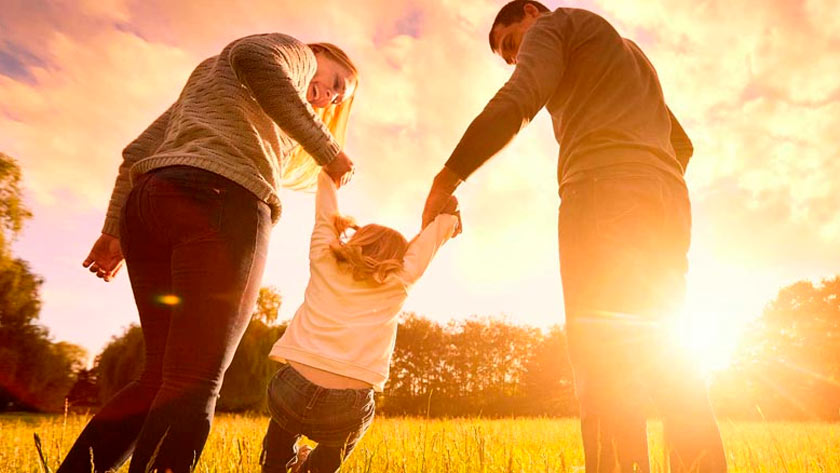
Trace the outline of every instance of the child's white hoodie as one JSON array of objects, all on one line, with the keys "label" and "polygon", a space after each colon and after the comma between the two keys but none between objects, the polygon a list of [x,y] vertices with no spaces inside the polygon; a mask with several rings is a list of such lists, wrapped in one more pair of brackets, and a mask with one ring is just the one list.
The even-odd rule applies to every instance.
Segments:
[{"label": "child's white hoodie", "polygon": [[391,356],[394,349],[399,314],[410,288],[423,274],[439,248],[451,237],[458,223],[457,217],[446,214],[439,215],[409,246],[405,256],[403,270],[390,274],[382,284],[354,280],[351,272],[341,268],[329,247],[339,236],[333,221],[338,212],[335,184],[323,170],[318,179],[315,224],[311,239],[310,254],[310,278],[303,303],[297,311],[284,334],[274,345],[269,356],[278,361],[293,361],[329,372],[370,383],[378,391],[382,390],[387,379]]}]

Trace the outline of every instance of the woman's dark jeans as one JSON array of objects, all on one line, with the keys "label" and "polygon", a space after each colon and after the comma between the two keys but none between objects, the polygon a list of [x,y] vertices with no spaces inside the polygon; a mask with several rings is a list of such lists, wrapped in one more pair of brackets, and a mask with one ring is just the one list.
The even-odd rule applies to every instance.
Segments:
[{"label": "woman's dark jeans", "polygon": [[319,443],[300,467],[300,472],[331,473],[338,470],[343,460],[349,456],[372,422],[375,410],[373,389],[329,389],[313,384],[290,366],[285,364],[274,376],[268,385],[268,406],[271,417],[263,443],[263,450],[260,461],[263,473],[284,473],[295,464],[297,450],[296,443],[302,434]]},{"label": "woman's dark jeans", "polygon": [[137,306],[145,343],[145,364],[140,378],[130,383],[110,400],[88,424],[66,457],[58,473],[91,472],[91,454],[96,473],[118,468],[133,453],[129,473],[171,469],[175,473],[187,472],[197,463],[209,431],[223,378],[251,316],[256,300],[263,271],[271,226],[269,207],[244,188],[220,176],[197,168],[179,166],[158,169],[139,176],[125,204],[121,220],[121,244]]}]

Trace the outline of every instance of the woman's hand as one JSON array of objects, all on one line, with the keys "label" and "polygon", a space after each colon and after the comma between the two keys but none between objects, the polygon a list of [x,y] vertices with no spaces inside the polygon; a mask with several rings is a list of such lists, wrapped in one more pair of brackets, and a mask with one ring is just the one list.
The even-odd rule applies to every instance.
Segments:
[{"label": "woman's hand", "polygon": [[89,254],[82,264],[98,277],[108,282],[116,275],[121,268],[124,260],[120,245],[119,239],[113,236],[103,233],[94,244]]},{"label": "woman's hand", "polygon": [[330,163],[324,166],[324,169],[336,184],[337,188],[346,185],[352,178],[354,171],[354,164],[344,152],[345,151],[340,151]]}]

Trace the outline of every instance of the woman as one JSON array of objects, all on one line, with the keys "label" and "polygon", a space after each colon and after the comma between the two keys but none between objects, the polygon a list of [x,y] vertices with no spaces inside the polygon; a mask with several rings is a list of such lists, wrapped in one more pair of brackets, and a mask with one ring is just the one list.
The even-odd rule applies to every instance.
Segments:
[{"label": "woman", "polygon": [[[59,472],[100,472],[118,468],[133,452],[129,473],[157,471],[188,472],[197,462],[208,434],[223,377],[249,321],[260,286],[271,226],[280,216],[279,187],[312,188],[322,167],[339,185],[351,177],[353,164],[340,148],[357,81],[357,70],[344,52],[332,44],[322,43],[307,45],[280,33],[245,37],[228,45],[219,55],[203,61],[192,74],[177,101],[125,150],[103,230],[83,264],[106,282],[115,276],[125,256],[145,341],[145,365],[142,374],[108,402],[88,424],[59,468]],[[320,107],[320,117],[311,107]]]}]

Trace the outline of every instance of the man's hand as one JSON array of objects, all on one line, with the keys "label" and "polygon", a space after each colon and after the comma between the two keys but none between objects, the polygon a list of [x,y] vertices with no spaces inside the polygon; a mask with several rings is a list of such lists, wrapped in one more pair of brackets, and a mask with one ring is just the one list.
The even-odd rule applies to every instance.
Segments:
[{"label": "man's hand", "polygon": [[[422,227],[424,228],[433,221],[436,216],[443,212],[453,196],[451,195],[461,182],[461,179],[452,171],[445,167],[435,178],[426,201],[422,216]],[[455,204],[457,209],[457,198]]]},{"label": "man's hand", "polygon": [[443,208],[440,213],[443,214],[447,214],[455,216],[458,220],[458,224],[453,233],[452,238],[454,238],[459,235],[462,231],[462,225],[461,216],[460,212],[458,199],[454,196],[450,195],[448,201]]},{"label": "man's hand", "polygon": [[103,233],[94,244],[89,254],[82,264],[97,276],[107,282],[111,280],[119,271],[123,264],[123,256],[120,245],[119,239],[113,236]]},{"label": "man's hand", "polygon": [[355,169],[353,163],[343,151],[340,151],[338,155],[328,164],[324,166],[324,169],[333,180],[338,188],[345,185],[351,180]]}]

